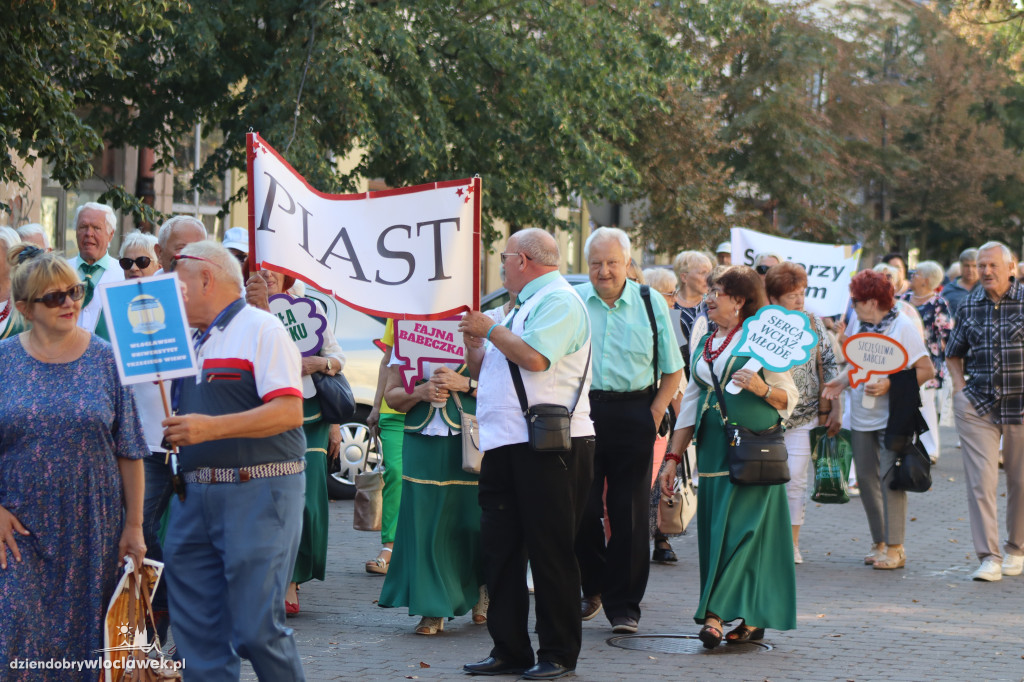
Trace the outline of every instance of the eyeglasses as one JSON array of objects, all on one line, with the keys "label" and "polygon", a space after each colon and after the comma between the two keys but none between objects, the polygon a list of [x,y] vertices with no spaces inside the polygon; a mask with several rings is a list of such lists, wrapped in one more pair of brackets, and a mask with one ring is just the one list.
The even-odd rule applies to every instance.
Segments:
[{"label": "eyeglasses", "polygon": [[766,275],[769,270],[770,270],[771,266],[766,265],[758,265],[754,268],[758,275]]},{"label": "eyeglasses", "polygon": [[519,256],[526,260],[533,260],[527,254],[520,252],[504,252],[500,254],[501,264],[504,265],[507,258],[513,256]]},{"label": "eyeglasses", "polygon": [[182,254],[178,254],[173,257],[171,264],[170,271],[174,271],[181,260],[193,260],[200,261],[216,265],[218,264],[206,258],[202,257]]},{"label": "eyeglasses", "polygon": [[851,297],[850,300],[851,305],[855,305],[863,302],[863,299],[859,299]]},{"label": "eyeglasses", "polygon": [[72,301],[78,301],[83,299],[85,295],[86,287],[85,283],[79,283],[64,291],[56,291],[47,293],[37,298],[32,299],[33,302],[42,303],[49,308],[56,308],[62,305],[66,297],[70,297]]},{"label": "eyeglasses", "polygon": [[131,269],[133,264],[137,266],[139,270],[143,270],[150,266],[152,259],[146,256],[141,256],[134,259],[123,257],[117,261],[123,270],[128,271]]},{"label": "eyeglasses", "polygon": [[703,300],[706,301],[710,299],[715,299],[716,301],[718,297],[724,293],[718,290],[712,289],[703,295]]}]

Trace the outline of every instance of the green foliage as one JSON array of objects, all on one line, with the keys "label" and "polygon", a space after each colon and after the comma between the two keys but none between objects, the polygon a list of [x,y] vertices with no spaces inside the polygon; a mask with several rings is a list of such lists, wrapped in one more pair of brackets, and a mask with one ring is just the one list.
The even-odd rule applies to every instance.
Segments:
[{"label": "green foliage", "polygon": [[127,44],[144,40],[155,31],[167,31],[172,28],[162,15],[177,4],[174,0],[103,0],[92,2],[69,0],[26,0],[11,5],[0,28],[0,148],[7,150],[0,162],[0,182],[25,186],[16,158],[31,164],[41,162],[51,165],[50,177],[68,188],[92,175],[92,159],[102,151],[102,130],[80,114],[88,109],[123,108],[118,92],[97,87],[100,83],[129,79],[121,56]]},{"label": "green foliage", "polygon": [[[172,27],[129,47],[124,57],[135,69],[134,87],[124,92],[135,108],[98,112],[113,142],[159,147],[165,152],[199,120],[223,130],[225,143],[200,172],[197,181],[244,165],[244,134],[251,129],[258,131],[315,186],[329,192],[353,191],[358,177],[381,178],[393,187],[481,174],[486,194],[485,221],[501,217],[517,225],[558,226],[553,211],[572,194],[615,199],[637,196],[642,174],[627,151],[636,140],[634,113],[658,106],[656,94],[667,47],[664,37],[649,30],[647,2],[583,3],[573,0],[465,3],[439,0],[315,2],[250,0],[179,8],[167,16]],[[359,164],[340,172],[335,159],[360,152]]]}]

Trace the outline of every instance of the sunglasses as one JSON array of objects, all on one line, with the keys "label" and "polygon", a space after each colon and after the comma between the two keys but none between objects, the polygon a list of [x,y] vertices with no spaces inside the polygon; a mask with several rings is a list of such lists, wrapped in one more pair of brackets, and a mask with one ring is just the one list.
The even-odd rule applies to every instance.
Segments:
[{"label": "sunglasses", "polygon": [[50,292],[32,300],[33,302],[42,303],[49,308],[56,308],[62,305],[66,297],[70,297],[72,301],[78,301],[83,299],[85,295],[86,287],[85,283],[79,283],[64,291],[60,291]]},{"label": "sunglasses", "polygon": [[170,271],[174,271],[181,260],[193,260],[200,261],[216,265],[218,264],[206,258],[196,256],[181,254],[179,254],[174,256],[171,262]]},{"label": "sunglasses", "polygon": [[515,256],[519,256],[526,260],[533,260],[527,254],[520,252],[505,252],[500,254],[501,264],[504,265],[508,257]]},{"label": "sunglasses", "polygon": [[754,268],[758,275],[766,275],[769,270],[771,266],[765,265],[759,265]]},{"label": "sunglasses", "polygon": [[152,259],[146,256],[141,256],[134,259],[123,257],[118,260],[119,265],[123,270],[128,271],[132,268],[133,264],[137,266],[139,270],[144,270],[152,263]]}]

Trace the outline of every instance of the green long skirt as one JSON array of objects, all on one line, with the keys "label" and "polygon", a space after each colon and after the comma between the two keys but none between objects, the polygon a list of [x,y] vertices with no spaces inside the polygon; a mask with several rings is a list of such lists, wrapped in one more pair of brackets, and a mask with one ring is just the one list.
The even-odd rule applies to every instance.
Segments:
[{"label": "green long skirt", "polygon": [[725,434],[718,413],[708,409],[701,420],[697,450],[699,478],[697,516],[701,595],[694,619],[701,624],[709,610],[726,622],[742,618],[752,626],[783,630],[796,629],[796,589],[792,535],[785,486],[734,486],[726,475],[706,476],[728,471]]},{"label": "green long skirt", "polygon": [[330,424],[320,420],[319,402],[315,397],[304,401],[304,412],[306,416],[303,427],[307,439],[305,479],[306,485],[302,531],[292,581],[300,584],[314,579],[323,581],[325,577],[328,535],[329,503],[327,487],[327,449]]},{"label": "green long skirt", "polygon": [[480,508],[478,502],[478,476],[462,471],[461,436],[428,436],[406,433],[403,448],[403,473],[402,494],[393,555],[379,601],[381,607],[408,607],[410,616],[453,617],[467,613],[479,599],[479,586],[484,583],[480,547]]}]

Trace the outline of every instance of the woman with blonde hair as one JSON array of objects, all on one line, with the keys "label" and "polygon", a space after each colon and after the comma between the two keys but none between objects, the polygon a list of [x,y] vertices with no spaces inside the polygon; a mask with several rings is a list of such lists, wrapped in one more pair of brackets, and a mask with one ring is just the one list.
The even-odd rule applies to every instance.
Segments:
[{"label": "woman with blonde hair", "polygon": [[[76,325],[86,291],[76,272],[58,254],[46,253],[34,245],[22,244],[9,250],[12,300],[32,329],[0,343],[0,516],[0,649],[9,660],[93,660],[103,644],[103,615],[118,578],[116,570],[122,557],[128,556],[140,567],[146,551],[143,535],[143,458],[148,452],[130,388],[121,385],[112,348],[100,338]],[[96,671],[9,673],[7,680],[96,680]]]},{"label": "woman with blonde hair", "polygon": [[0,227],[0,339],[4,339],[17,334],[23,330],[21,322],[15,311],[15,306],[10,296],[10,269],[7,259],[8,251],[22,242],[16,231],[8,227]]},{"label": "woman with blonde hair", "polygon": [[684,371],[688,380],[690,375],[689,362],[690,354],[689,343],[693,322],[698,314],[698,310],[708,290],[707,277],[711,272],[713,267],[712,261],[703,253],[696,251],[682,251],[674,259],[673,268],[678,282],[672,307],[680,311],[680,325],[684,341],[680,348],[684,361]]}]

